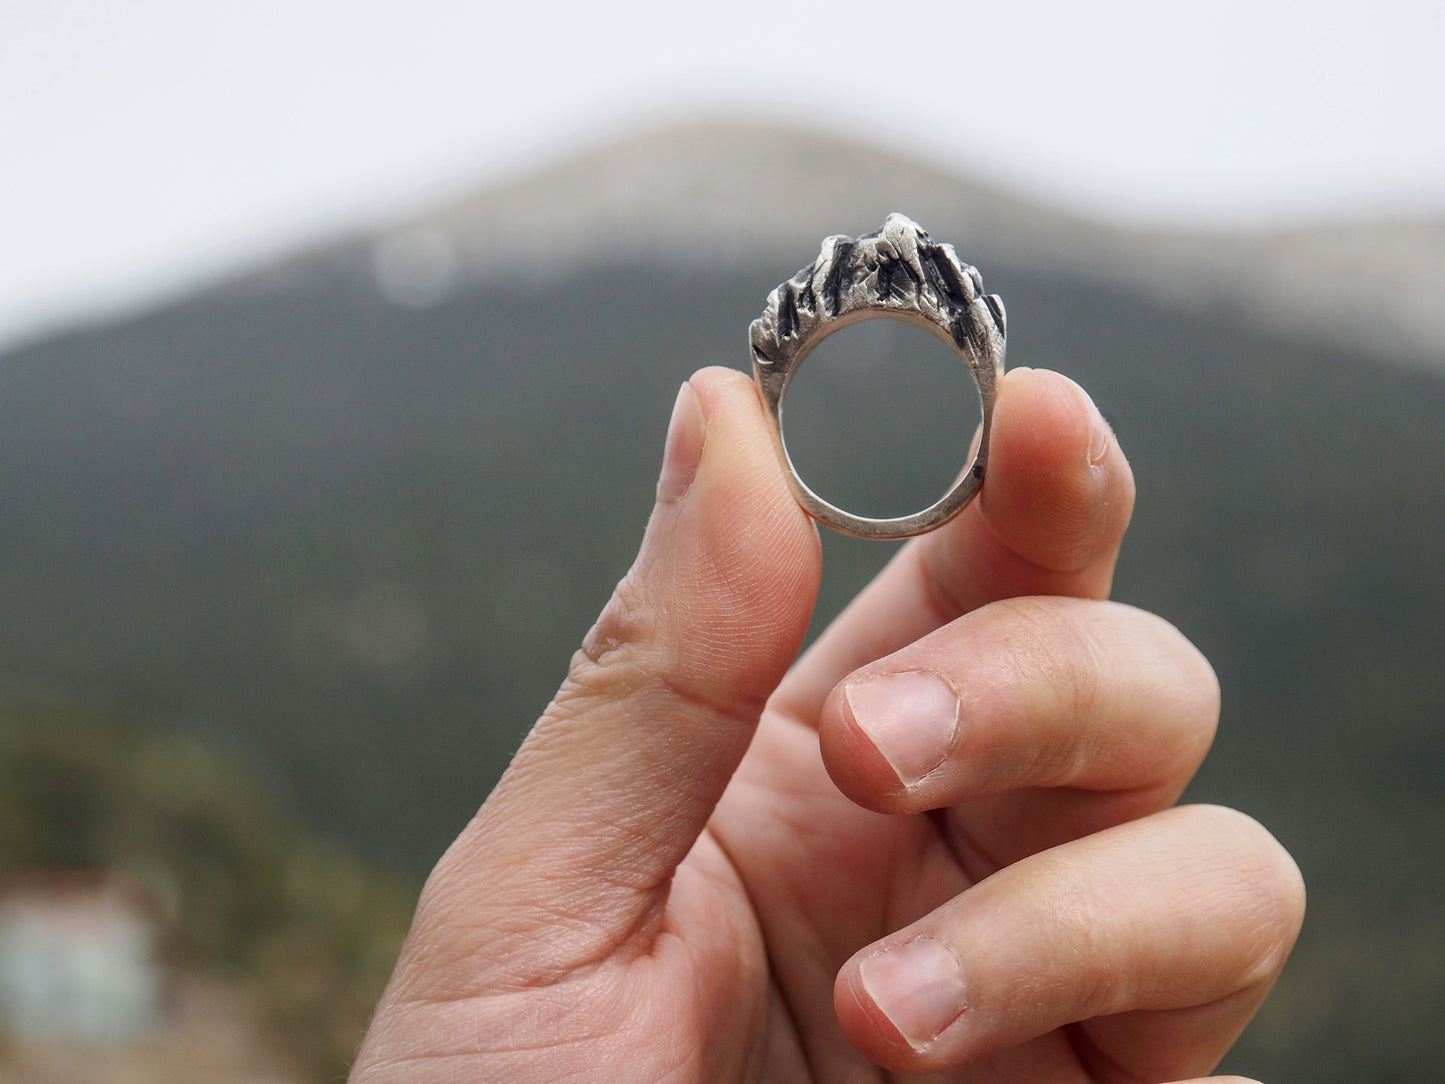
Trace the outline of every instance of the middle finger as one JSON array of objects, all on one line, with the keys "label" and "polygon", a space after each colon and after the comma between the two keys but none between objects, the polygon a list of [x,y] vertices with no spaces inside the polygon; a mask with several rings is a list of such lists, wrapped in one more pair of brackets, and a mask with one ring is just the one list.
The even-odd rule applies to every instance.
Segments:
[{"label": "middle finger", "polygon": [[827,699],[818,725],[824,761],[839,788],[860,805],[883,812],[907,813],[954,807],[955,844],[971,875],[981,876],[1039,850],[1157,811],[1175,802],[1212,743],[1219,710],[1218,686],[1209,663],[1175,628],[1156,616],[1123,604],[1059,597],[1032,597],[995,602],[848,676]]}]

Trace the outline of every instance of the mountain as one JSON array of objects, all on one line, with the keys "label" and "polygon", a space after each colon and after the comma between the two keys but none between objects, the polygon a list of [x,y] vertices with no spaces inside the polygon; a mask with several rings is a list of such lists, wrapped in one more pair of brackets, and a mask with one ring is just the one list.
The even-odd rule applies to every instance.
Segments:
[{"label": "mountain", "polygon": [[[470,815],[562,675],[569,655],[635,550],[649,504],[675,386],[700,364],[746,365],[746,332],[771,287],[813,257],[823,234],[873,229],[892,208],[907,211],[973,263],[1009,306],[1009,364],[1053,366],[1084,382],[1114,424],[1139,476],[1140,504],[1118,576],[1118,597],[1164,613],[1207,651],[1226,690],[1221,737],[1191,796],[1234,804],[1262,818],[1298,856],[1312,890],[1311,916],[1295,962],[1233,1064],[1278,1082],[1445,1078],[1436,1030],[1445,1002],[1437,918],[1445,872],[1432,858],[1442,833],[1445,539],[1445,384],[1423,320],[1405,338],[1337,335],[1281,306],[1256,314],[1237,285],[1277,274],[1247,254],[1276,252],[1276,240],[1170,239],[1093,224],[887,154],[802,133],[711,125],[652,133],[258,269],[150,312],[34,342],[0,358],[0,685],[25,694],[86,700],[236,749],[315,828],[420,875]],[[883,396],[867,355],[817,362],[819,488],[868,508],[937,473],[966,429],[957,394]],[[827,538],[823,619],[892,551],[890,546]],[[836,420],[851,402],[882,418],[888,473],[871,443],[836,439]],[[1359,265],[1328,275],[1316,298],[1359,298],[1368,275]],[[873,340],[892,373],[915,360],[915,338]],[[1356,330],[1382,319],[1375,305],[1340,300]],[[1350,231],[1309,233],[1303,252]]]},{"label": "mountain", "polygon": [[439,271],[473,282],[553,275],[582,263],[641,260],[684,266],[741,268],[769,261],[806,263],[824,235],[872,229],[890,210],[903,210],[974,263],[1061,272],[1097,285],[1119,287],[1199,314],[1224,307],[1264,329],[1433,366],[1445,353],[1445,308],[1438,304],[1438,285],[1445,280],[1445,219],[1348,221],[1247,232],[1209,232],[1128,227],[1089,220],[957,175],[920,159],[812,131],[717,120],[642,130],[522,176],[460,194],[392,224],[380,237],[367,237],[380,280],[413,270],[424,280]]}]

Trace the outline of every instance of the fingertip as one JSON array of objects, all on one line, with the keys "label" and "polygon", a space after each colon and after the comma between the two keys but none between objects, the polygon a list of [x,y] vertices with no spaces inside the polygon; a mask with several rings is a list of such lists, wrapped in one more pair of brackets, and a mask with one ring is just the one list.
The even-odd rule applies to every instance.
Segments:
[{"label": "fingertip", "polygon": [[684,386],[696,402],[705,438],[684,501],[658,506],[632,578],[653,581],[652,595],[666,600],[677,635],[677,650],[700,675],[718,670],[719,652],[728,660],[727,673],[744,673],[757,684],[749,693],[765,697],[783,674],[809,621],[821,571],[821,549],[815,528],[794,500],[778,463],[755,386],[743,373],[718,366],[698,370]]},{"label": "fingertip", "polygon": [[1307,905],[1307,887],[1298,864],[1288,850],[1270,830],[1249,814],[1229,807],[1206,803],[1179,807],[1179,814],[1209,821],[1219,826],[1222,835],[1232,838],[1237,849],[1233,862],[1235,869],[1250,871],[1240,882],[1244,890],[1236,904],[1242,912],[1246,908],[1257,917],[1251,928],[1257,955],[1255,970],[1266,987],[1274,982],[1293,948],[1303,926]]},{"label": "fingertip", "polygon": [[1051,370],[1024,368],[1009,371],[1000,386],[995,418],[995,441],[1006,441],[1008,453],[1017,466],[1029,465],[1044,473],[1075,470],[1096,461],[1099,442],[1108,431],[1108,426],[1088,393],[1072,379]]},{"label": "fingertip", "polygon": [[721,402],[724,397],[736,396],[746,392],[753,392],[755,399],[754,384],[746,375],[738,370],[720,366],[707,366],[695,371],[687,381],[703,399],[705,413],[711,404]]},{"label": "fingertip", "polygon": [[761,521],[792,536],[810,535],[816,544],[816,532],[807,516],[793,498],[775,451],[755,384],[741,372],[721,367],[708,367],[697,371],[688,382],[697,396],[709,433],[717,432],[717,438],[704,455],[699,477],[705,476],[714,501],[748,503],[751,518],[761,517]]},{"label": "fingertip", "polygon": [[1119,544],[1132,512],[1135,490],[1131,471],[1110,427],[1087,392],[1071,379],[1048,369],[1011,369],[1000,386],[991,450],[989,476],[979,500],[983,516],[1007,547],[1034,563],[1054,571],[1075,571],[1095,563]]},{"label": "fingertip", "polygon": [[741,422],[748,427],[752,441],[761,438],[761,443],[771,446],[761,405],[754,382],[741,371],[719,366],[708,366],[694,372],[687,382],[699,397],[704,415],[709,418],[716,414],[724,414]]}]

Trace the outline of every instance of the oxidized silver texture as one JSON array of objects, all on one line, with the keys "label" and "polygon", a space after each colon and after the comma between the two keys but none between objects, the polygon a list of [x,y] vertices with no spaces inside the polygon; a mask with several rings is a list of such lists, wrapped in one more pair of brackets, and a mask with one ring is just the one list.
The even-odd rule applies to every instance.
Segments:
[{"label": "oxidized silver texture", "polygon": [[[838,235],[825,238],[818,259],[770,292],[764,313],[749,327],[754,376],[768,416],[774,442],[797,501],[812,517],[841,532],[863,538],[904,538],[936,529],[958,514],[978,492],[986,471],[993,409],[1005,355],[1005,312],[997,295],[985,295],[978,270],[960,261],[951,244],[937,244],[909,217],[893,212],[877,232],[854,238]],[[909,516],[876,520],[851,514],[823,500],[801,480],[788,454],[782,432],[783,403],[789,384],[811,350],[827,336],[855,322],[878,317],[898,319],[923,328],[949,344],[966,363],[977,384],[982,406],[982,428],[974,458],[950,491],[931,506]]]}]

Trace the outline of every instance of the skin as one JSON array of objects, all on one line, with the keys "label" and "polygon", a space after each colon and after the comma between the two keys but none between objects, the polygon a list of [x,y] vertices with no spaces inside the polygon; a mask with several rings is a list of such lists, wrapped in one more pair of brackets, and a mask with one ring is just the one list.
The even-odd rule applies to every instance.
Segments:
[{"label": "skin", "polygon": [[874,1082],[916,1074],[957,1082],[1152,1082],[1203,1079],[1220,1059],[1273,985],[1302,923],[1304,888],[1292,859],[1262,827],[1237,811],[1174,804],[1212,742],[1219,689],[1209,664],[1167,621],[1105,599],[1135,493],[1126,458],[1085,392],[1056,373],[1018,369],[1000,385],[989,479],[980,498],[947,527],[909,543],[796,664],[821,573],[818,537],[786,489],[751,382],[731,370],[702,370],[683,388],[669,430],[658,499],[639,554],[500,783],[427,880],[409,937],[350,1077],[355,1084],[536,1080]]}]

